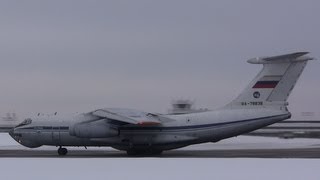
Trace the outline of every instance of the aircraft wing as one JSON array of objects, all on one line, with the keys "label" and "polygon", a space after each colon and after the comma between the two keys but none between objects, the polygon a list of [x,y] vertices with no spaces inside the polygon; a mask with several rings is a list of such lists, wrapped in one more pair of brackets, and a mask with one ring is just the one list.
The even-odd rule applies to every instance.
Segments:
[{"label": "aircraft wing", "polygon": [[148,113],[140,111],[129,109],[108,108],[106,109],[99,109],[92,112],[90,113],[93,115],[99,117],[108,118],[106,119],[114,120],[131,124],[142,125],[159,125],[166,122],[174,121],[175,120],[166,117],[166,116],[158,114]]}]

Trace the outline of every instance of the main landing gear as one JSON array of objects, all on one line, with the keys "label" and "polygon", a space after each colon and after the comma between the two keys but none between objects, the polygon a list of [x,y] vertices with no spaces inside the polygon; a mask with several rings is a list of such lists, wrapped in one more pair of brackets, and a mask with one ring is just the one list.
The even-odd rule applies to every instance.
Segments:
[{"label": "main landing gear", "polygon": [[60,146],[58,150],[59,151],[57,151],[60,156],[65,156],[68,152],[67,148],[63,148]]},{"label": "main landing gear", "polygon": [[159,150],[138,150],[130,149],[128,150],[127,151],[127,155],[130,156],[157,156],[161,155],[163,151]]}]

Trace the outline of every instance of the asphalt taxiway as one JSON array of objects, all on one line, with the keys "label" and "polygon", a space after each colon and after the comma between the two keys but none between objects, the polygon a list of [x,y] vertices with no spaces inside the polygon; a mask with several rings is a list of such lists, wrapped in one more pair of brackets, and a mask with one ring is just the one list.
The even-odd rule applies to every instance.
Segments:
[{"label": "asphalt taxiway", "polygon": [[[149,157],[172,158],[320,158],[320,148],[309,148],[303,149],[300,148],[296,149],[249,149],[229,150],[231,149],[223,150],[179,150],[165,151],[162,155],[154,156],[146,156]],[[5,149],[7,150],[0,150],[0,158],[59,158],[126,158],[128,157],[125,152],[121,151],[111,150],[104,151],[100,150],[69,150],[68,155],[64,156],[59,156],[55,150],[20,150],[14,149],[16,150]],[[143,156],[134,156],[137,157],[145,157]]]},{"label": "asphalt taxiway", "polygon": [[[319,139],[291,139],[287,140],[276,138],[254,137],[240,136],[238,137],[232,138],[216,143],[207,143],[189,146],[179,149],[168,151],[164,151],[160,156],[145,156],[148,157],[171,158],[297,158],[311,158],[320,159],[320,143]],[[44,146],[36,149],[31,149],[24,147],[13,141],[9,135],[0,133],[0,159],[3,158],[128,158],[128,157],[125,151],[119,151],[109,147],[89,147],[86,149],[83,147],[67,147],[69,151],[66,156],[59,156],[57,153],[57,147]],[[142,156],[134,156],[137,157],[144,157]]]}]

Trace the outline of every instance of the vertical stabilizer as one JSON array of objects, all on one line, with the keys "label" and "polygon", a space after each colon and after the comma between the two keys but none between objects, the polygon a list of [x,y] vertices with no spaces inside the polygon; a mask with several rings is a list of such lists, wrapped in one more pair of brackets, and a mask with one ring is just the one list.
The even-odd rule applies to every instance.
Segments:
[{"label": "vertical stabilizer", "polygon": [[258,74],[238,97],[226,106],[232,108],[256,108],[270,106],[283,107],[287,105],[287,100],[298,79],[303,71],[308,61],[313,59],[313,58],[306,56],[307,52],[298,52],[296,53],[289,54],[278,56],[270,57],[256,58],[248,60],[248,63],[255,64],[262,64],[263,66],[262,70]]}]

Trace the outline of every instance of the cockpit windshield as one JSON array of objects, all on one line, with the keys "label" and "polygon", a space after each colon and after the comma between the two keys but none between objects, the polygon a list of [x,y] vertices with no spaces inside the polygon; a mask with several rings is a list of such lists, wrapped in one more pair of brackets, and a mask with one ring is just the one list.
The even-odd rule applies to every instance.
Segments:
[{"label": "cockpit windshield", "polygon": [[29,119],[26,119],[18,125],[15,127],[19,127],[31,124],[32,123],[32,119],[28,118]]}]

